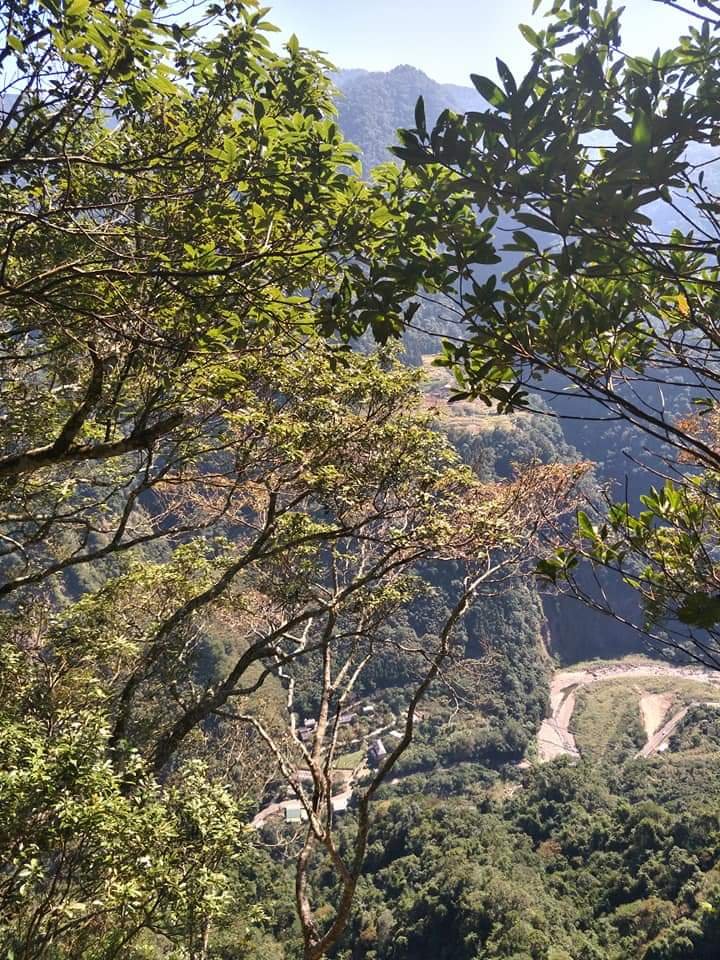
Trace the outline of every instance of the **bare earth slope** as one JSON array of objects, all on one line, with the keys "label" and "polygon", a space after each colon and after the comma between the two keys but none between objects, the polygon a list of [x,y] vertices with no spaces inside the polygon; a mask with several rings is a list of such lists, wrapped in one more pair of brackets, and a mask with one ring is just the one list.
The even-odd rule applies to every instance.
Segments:
[{"label": "bare earth slope", "polygon": [[[641,663],[615,662],[600,663],[594,666],[558,671],[553,678],[550,692],[551,716],[544,720],[538,733],[538,756],[542,763],[563,755],[579,758],[580,754],[570,727],[575,707],[577,690],[608,680],[627,679],[638,681],[665,678],[703,683],[715,688],[720,696],[720,676],[701,669],[649,661]],[[675,699],[671,692],[645,693],[641,688],[638,692],[639,708],[648,741],[637,756],[648,757],[662,749],[687,712],[688,704],[666,719]]]},{"label": "bare earth slope", "polygon": [[645,733],[649,742],[661,727],[673,703],[674,698],[672,692],[664,693],[643,693],[640,698],[640,711],[642,716]]}]

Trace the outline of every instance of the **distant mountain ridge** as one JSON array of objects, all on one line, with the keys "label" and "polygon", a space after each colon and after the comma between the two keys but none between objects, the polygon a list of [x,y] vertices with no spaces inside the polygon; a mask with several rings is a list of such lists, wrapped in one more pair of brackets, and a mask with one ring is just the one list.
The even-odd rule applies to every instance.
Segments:
[{"label": "distant mountain ridge", "polygon": [[397,142],[396,130],[400,127],[414,127],[414,108],[419,96],[423,95],[428,123],[433,123],[441,112],[447,108],[460,112],[485,108],[486,103],[473,87],[438,83],[413,66],[401,65],[385,72],[356,69],[341,70],[332,76],[342,95],[338,99],[339,123],[346,137],[362,149],[364,171],[368,171],[378,164],[392,158],[387,149]]}]

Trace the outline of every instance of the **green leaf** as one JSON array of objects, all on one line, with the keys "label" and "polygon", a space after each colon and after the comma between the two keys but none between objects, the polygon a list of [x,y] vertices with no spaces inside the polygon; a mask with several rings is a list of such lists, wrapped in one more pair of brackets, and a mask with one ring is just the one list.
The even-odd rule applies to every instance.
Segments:
[{"label": "green leaf", "polygon": [[652,126],[650,117],[643,109],[637,108],[633,116],[632,131],[632,144],[634,151],[641,153],[647,153],[650,147],[652,138]]},{"label": "green leaf", "polygon": [[516,214],[516,219],[532,229],[557,234],[558,230],[557,226],[550,221],[543,218],[537,215],[529,213],[523,212]]},{"label": "green leaf", "polygon": [[158,73],[148,76],[146,83],[153,89],[162,94],[169,96],[175,96],[178,92],[177,87],[166,77]]},{"label": "green leaf", "polygon": [[584,538],[594,540],[596,537],[594,529],[592,524],[586,513],[583,511],[578,511],[577,518],[578,528],[580,535]]},{"label": "green leaf", "polygon": [[470,79],[477,90],[491,106],[501,107],[506,103],[507,99],[501,88],[489,78],[471,73]]},{"label": "green leaf", "polygon": [[412,165],[416,165],[425,163],[426,159],[422,151],[416,149],[394,146],[389,149],[394,155]]},{"label": "green leaf", "polygon": [[701,592],[695,592],[688,595],[678,609],[678,618],[682,623],[704,629],[709,629],[720,621],[720,597],[711,595]]},{"label": "green leaf", "polygon": [[561,569],[561,564],[556,560],[546,559],[542,559],[536,564],[535,571],[536,575],[548,579],[553,583],[557,582],[558,576]]},{"label": "green leaf", "polygon": [[90,5],[90,0],[70,0],[66,8],[66,15],[70,17],[80,17],[85,15],[89,9]]},{"label": "green leaf", "polygon": [[415,124],[417,132],[423,137],[427,136],[426,119],[424,100],[423,96],[419,96],[415,106]]},{"label": "green leaf", "polygon": [[520,24],[518,28],[521,34],[526,40],[529,43],[537,50],[541,50],[543,47],[540,37],[529,25]]},{"label": "green leaf", "polygon": [[514,96],[517,92],[517,86],[513,75],[506,64],[500,59],[500,58],[496,58],[496,64],[498,72],[506,91],[509,96]]},{"label": "green leaf", "polygon": [[520,231],[515,231],[513,234],[513,238],[519,249],[527,251],[538,252],[539,250],[538,245],[534,238],[526,232]]}]

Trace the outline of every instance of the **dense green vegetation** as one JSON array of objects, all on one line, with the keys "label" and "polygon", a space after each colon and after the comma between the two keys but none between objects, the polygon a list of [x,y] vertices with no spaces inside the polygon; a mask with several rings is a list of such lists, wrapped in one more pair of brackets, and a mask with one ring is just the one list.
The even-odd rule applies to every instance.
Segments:
[{"label": "dense green vegetation", "polygon": [[[553,0],[543,34],[525,29],[534,66],[519,83],[499,60],[500,83],[474,76],[472,89],[436,84],[414,68],[339,73],[293,36],[279,54],[268,41],[267,11],[251,0],[180,11],[163,0],[12,0],[0,10],[0,198],[5,224],[0,257],[0,954],[17,960],[711,960],[720,943],[720,723],[716,692],[694,679],[655,675],[642,688],[688,710],[658,754],[639,759],[646,737],[634,682],[615,678],[579,689],[572,724],[581,759],[544,762],[539,735],[557,662],[639,649],[640,633],[604,626],[591,604],[634,620],[642,607],[657,650],[716,666],[718,529],[715,176],[701,174],[714,143],[720,78],[720,8],[707,0],[692,5],[698,28],[651,61],[623,54],[618,13],[588,0]],[[569,585],[591,603],[573,608],[556,587]],[[665,486],[638,496],[658,463]],[[604,487],[631,474],[621,503]],[[616,138],[602,153],[591,142],[600,129]],[[400,126],[394,162],[382,164]]]},{"label": "dense green vegetation", "polygon": [[[674,741],[670,754],[646,761],[570,764],[563,760],[516,777],[502,792],[480,776],[454,778],[450,804],[431,777],[410,792],[402,783],[393,788],[401,797],[384,802],[371,841],[351,933],[337,957],[415,958],[438,957],[456,960],[503,957],[564,960],[619,960],[630,957],[707,960],[715,955],[719,928],[720,884],[720,822],[717,809],[719,743],[712,718],[693,717],[702,725],[702,752],[687,752],[683,740],[690,728]],[[318,876],[321,891],[331,889],[331,876]]]},{"label": "dense green vegetation", "polygon": [[718,810],[695,792],[692,814],[658,805],[649,794],[617,777],[609,790],[599,770],[555,765],[532,779],[509,800],[485,810],[470,802],[449,806],[423,801],[396,801],[388,808],[370,850],[372,870],[362,914],[358,917],[357,940],[364,945],[360,956],[469,958],[482,957],[584,958],[665,957],[711,957],[716,947],[719,877],[713,871],[718,855]]}]

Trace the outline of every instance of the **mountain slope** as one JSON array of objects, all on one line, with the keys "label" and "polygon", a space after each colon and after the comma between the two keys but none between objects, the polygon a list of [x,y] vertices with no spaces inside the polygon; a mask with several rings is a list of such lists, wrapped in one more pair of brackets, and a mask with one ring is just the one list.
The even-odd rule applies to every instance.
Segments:
[{"label": "mountain slope", "polygon": [[428,124],[432,123],[446,107],[459,112],[483,108],[486,104],[473,87],[437,83],[420,70],[408,65],[400,65],[387,72],[374,72],[356,69],[339,71],[333,78],[342,95],[338,100],[339,122],[346,137],[362,149],[365,172],[390,158],[387,147],[397,142],[396,130],[400,127],[414,127],[414,109],[419,95],[424,98]]}]

